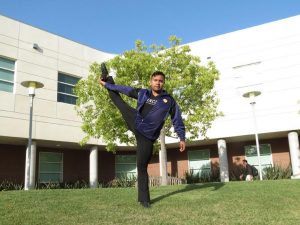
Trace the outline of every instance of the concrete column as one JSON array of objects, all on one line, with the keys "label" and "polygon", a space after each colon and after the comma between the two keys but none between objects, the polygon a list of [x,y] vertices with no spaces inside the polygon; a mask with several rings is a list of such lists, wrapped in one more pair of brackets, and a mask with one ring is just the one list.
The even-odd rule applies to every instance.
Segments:
[{"label": "concrete column", "polygon": [[220,172],[220,176],[221,182],[229,182],[229,176],[228,163],[227,152],[226,141],[222,139],[221,139],[217,141],[218,147],[218,148]]},{"label": "concrete column", "polygon": [[300,179],[300,155],[299,144],[299,140],[297,132],[291,132],[289,133],[288,134],[288,138],[290,153],[291,162],[292,168],[292,172],[293,174],[291,178],[294,179]]},{"label": "concrete column", "polygon": [[36,143],[34,140],[31,144],[31,151],[30,168],[30,185],[29,183],[30,189],[35,189],[36,173]]},{"label": "concrete column", "polygon": [[90,155],[89,160],[90,164],[89,169],[89,177],[90,187],[93,188],[97,188],[98,186],[98,150],[97,146],[93,146],[90,151]]},{"label": "concrete column", "polygon": [[28,144],[26,151],[25,168],[25,177],[24,186],[24,190],[28,190],[36,188],[35,187],[35,183],[36,165],[36,142],[33,141],[29,143],[31,145],[30,149]]},{"label": "concrete column", "polygon": [[166,185],[168,184],[167,175],[167,153],[165,145],[165,129],[164,126],[161,130],[160,134],[160,138],[161,146],[159,153],[160,171],[160,175],[162,179],[162,181],[161,185]]}]

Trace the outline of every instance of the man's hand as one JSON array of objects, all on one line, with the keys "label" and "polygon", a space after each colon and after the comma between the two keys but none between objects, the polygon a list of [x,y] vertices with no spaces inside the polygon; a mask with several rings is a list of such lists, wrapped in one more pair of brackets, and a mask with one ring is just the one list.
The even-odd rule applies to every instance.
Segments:
[{"label": "man's hand", "polygon": [[250,175],[250,180],[253,181],[253,177],[254,176]]},{"label": "man's hand", "polygon": [[101,78],[99,78],[98,83],[103,86],[104,86],[106,82],[105,83],[102,79],[101,81]]},{"label": "man's hand", "polygon": [[186,145],[185,141],[180,141],[179,145],[179,149],[181,153],[182,152],[185,151]]}]

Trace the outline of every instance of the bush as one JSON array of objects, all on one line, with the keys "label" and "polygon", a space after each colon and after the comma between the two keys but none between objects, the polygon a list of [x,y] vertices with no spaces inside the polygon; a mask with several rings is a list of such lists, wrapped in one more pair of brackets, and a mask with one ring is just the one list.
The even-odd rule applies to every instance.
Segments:
[{"label": "bush", "polygon": [[11,181],[10,181],[5,180],[1,182],[0,185],[0,191],[18,190],[22,190],[24,186],[22,185],[24,184],[17,184]]},{"label": "bush", "polygon": [[[290,179],[292,172],[291,166],[289,166],[286,168],[282,168],[282,167],[278,165],[274,165],[273,167],[268,167],[263,169],[262,173],[263,175],[263,179],[268,180],[286,179]],[[243,168],[240,166],[235,166],[234,168],[230,170],[229,175],[230,173],[230,181],[236,181],[240,180],[239,176],[243,173]],[[254,177],[254,180],[259,180],[259,175]]]},{"label": "bush", "polygon": [[[79,181],[71,182],[59,183],[55,182],[41,183],[37,183],[35,187],[37,189],[78,189],[89,188],[89,184],[85,181],[83,180]],[[22,184],[15,183],[11,181],[2,181],[0,184],[0,191],[17,190],[22,190],[24,189],[24,185]],[[99,184],[99,188],[100,187],[103,185]]]},{"label": "bush", "polygon": [[122,178],[116,178],[109,182],[107,182],[109,183],[105,186],[114,188],[121,187],[135,187],[137,181],[136,177],[133,177],[129,179],[130,178],[124,177],[120,177]]},{"label": "bush", "polygon": [[290,179],[292,175],[292,169],[290,165],[288,167],[284,168],[278,165],[273,165],[275,166],[271,167],[264,168],[263,175],[264,175],[263,178],[267,180],[271,180],[286,179]]},{"label": "bush", "polygon": [[229,170],[229,177],[230,181],[239,181],[240,179],[240,175],[243,174],[243,168],[240,166],[234,166],[233,168]]},{"label": "bush", "polygon": [[185,178],[187,182],[187,184],[198,183],[215,182],[219,182],[220,180],[220,172],[219,168],[214,168],[209,172],[201,172],[203,173],[199,174],[200,173],[194,174],[193,170],[187,171],[185,173]]},{"label": "bush", "polygon": [[36,186],[37,189],[80,189],[89,188],[89,184],[84,180],[80,180],[82,181],[68,182],[62,183],[52,182],[44,183],[40,183],[37,185]]}]

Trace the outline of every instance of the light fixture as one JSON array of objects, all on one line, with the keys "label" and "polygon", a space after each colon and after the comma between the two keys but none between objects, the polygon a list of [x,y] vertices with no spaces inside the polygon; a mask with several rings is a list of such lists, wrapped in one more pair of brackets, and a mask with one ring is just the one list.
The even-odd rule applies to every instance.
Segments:
[{"label": "light fixture", "polygon": [[245,93],[244,92],[243,97],[248,98],[249,98],[250,102],[250,104],[254,104],[256,103],[255,101],[255,97],[259,96],[261,93],[260,91],[250,91]]},{"label": "light fixture", "polygon": [[38,50],[40,49],[39,45],[37,43],[33,43],[33,49]]},{"label": "light fixture", "polygon": [[35,182],[35,173],[31,171],[32,164],[31,159],[31,155],[32,135],[32,126],[33,106],[33,101],[35,94],[35,89],[40,88],[44,86],[43,84],[37,81],[24,81],[20,84],[28,89],[28,93],[30,97],[30,110],[29,127],[29,131],[28,146],[26,150],[26,154],[25,171],[25,175],[24,190],[28,190],[34,188]]},{"label": "light fixture", "polygon": [[33,95],[35,95],[35,89],[41,88],[45,86],[40,82],[36,81],[24,81],[20,83],[22,84],[21,85],[27,88],[28,88],[28,92],[30,96]]},{"label": "light fixture", "polygon": [[245,92],[242,96],[246,98],[249,98],[251,106],[252,106],[253,117],[254,123],[254,128],[256,143],[257,154],[259,167],[259,177],[261,181],[262,179],[262,170],[260,158],[260,152],[259,141],[258,137],[257,126],[255,110],[255,105],[256,103],[255,98],[260,95],[261,95],[261,92],[256,90],[257,91],[249,91]]}]

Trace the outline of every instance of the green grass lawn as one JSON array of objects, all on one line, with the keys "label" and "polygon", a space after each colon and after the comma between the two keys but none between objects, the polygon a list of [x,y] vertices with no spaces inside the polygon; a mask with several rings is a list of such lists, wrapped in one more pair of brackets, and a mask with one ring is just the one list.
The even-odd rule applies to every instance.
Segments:
[{"label": "green grass lawn", "polygon": [[7,225],[11,224],[15,225],[46,224],[56,225],[61,224],[69,225],[76,224],[109,224],[113,225],[120,224],[140,225],[147,224],[160,225],[195,224],[245,224],[249,225],[256,224],[291,224],[300,225],[300,181],[294,180],[280,180],[275,181],[236,182],[224,183],[211,183],[190,185],[168,186],[151,189],[152,205],[150,209],[142,208],[136,201],[137,192],[136,188],[111,188],[63,190],[4,191],[0,193],[0,224]]}]

